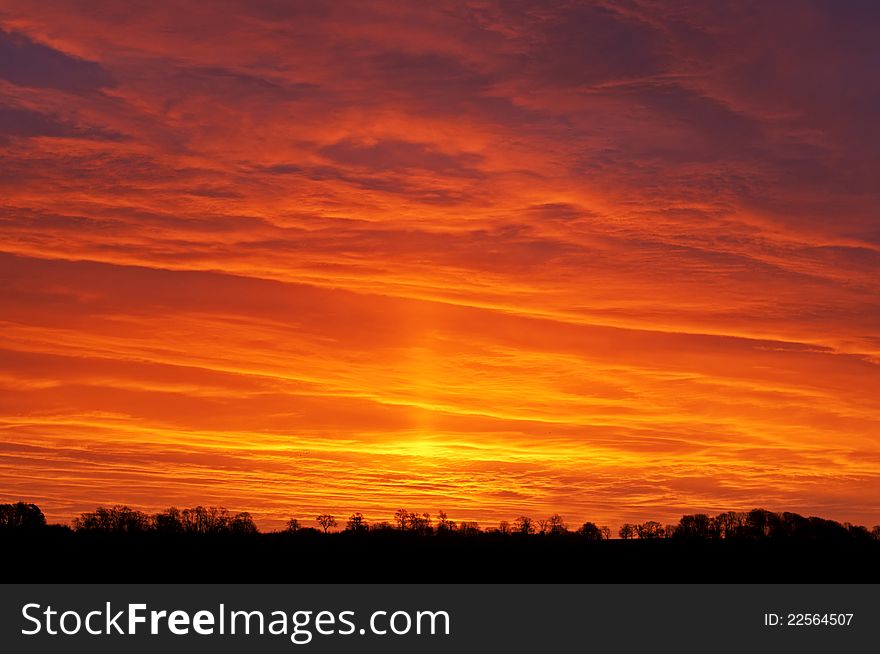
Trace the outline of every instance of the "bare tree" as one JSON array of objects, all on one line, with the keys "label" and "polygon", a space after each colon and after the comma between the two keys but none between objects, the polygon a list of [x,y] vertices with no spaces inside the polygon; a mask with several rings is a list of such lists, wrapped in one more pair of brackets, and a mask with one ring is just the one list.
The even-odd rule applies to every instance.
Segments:
[{"label": "bare tree", "polygon": [[249,535],[259,533],[254,520],[249,512],[242,512],[234,515],[229,523],[229,529],[230,533],[244,535]]},{"label": "bare tree", "polygon": [[98,531],[118,533],[131,533],[148,531],[153,527],[153,521],[149,515],[140,511],[132,509],[126,506],[117,505],[112,507],[99,507],[93,512],[87,512],[82,514],[77,518],[73,520],[73,528],[78,531]]},{"label": "bare tree", "polygon": [[[774,527],[778,521],[778,516],[764,509],[754,509],[748,512],[745,521],[745,528],[751,538],[765,538],[770,536]],[[700,515],[694,516],[685,516],[680,520],[684,521],[687,518],[699,519],[705,517]],[[701,529],[695,529],[694,533],[687,535],[692,536],[699,534],[705,537]]]},{"label": "bare tree", "polygon": [[321,514],[316,517],[316,520],[323,530],[324,533],[327,533],[330,528],[334,528],[338,525],[333,515],[326,514]]},{"label": "bare tree", "polygon": [[448,518],[447,512],[440,510],[438,514],[437,526],[436,529],[438,533],[448,533],[456,530],[456,523]]},{"label": "bare tree", "polygon": [[233,518],[224,507],[209,507],[197,506],[192,508],[183,509],[179,515],[181,528],[183,532],[204,534],[213,533],[228,533]]},{"label": "bare tree", "polygon": [[293,517],[287,521],[285,531],[292,533],[295,533],[301,529],[300,521],[297,518]]},{"label": "bare tree", "polygon": [[648,521],[635,527],[637,535],[641,539],[655,539],[663,537],[663,527],[659,522],[653,521]]},{"label": "bare tree", "polygon": [[39,507],[35,504],[22,502],[18,502],[14,504],[0,504],[0,528],[27,529],[42,527],[46,525],[46,521],[44,515]]},{"label": "bare tree", "polygon": [[603,539],[603,533],[600,527],[598,527],[595,523],[587,521],[578,529],[578,533],[587,540],[599,540]]},{"label": "bare tree", "polygon": [[175,507],[170,507],[166,510],[158,513],[153,516],[153,526],[157,531],[165,533],[182,533],[184,529],[180,510]]},{"label": "bare tree", "polygon": [[556,535],[564,533],[567,531],[567,527],[562,517],[557,513],[555,513],[549,517],[547,521],[547,528],[550,534]]},{"label": "bare tree", "polygon": [[[675,537],[689,539],[708,539],[711,535],[711,520],[708,515],[703,514],[683,515],[675,529]],[[763,533],[764,526],[762,521],[755,529],[755,533]],[[758,515],[757,519],[762,520],[764,515]]]},{"label": "bare tree", "polygon": [[735,538],[741,535],[746,522],[746,516],[745,514],[732,511],[728,511],[715,517],[715,524],[718,531],[718,536],[726,539]]},{"label": "bare tree", "polygon": [[469,521],[461,521],[459,531],[465,535],[474,535],[482,532],[477,522]]},{"label": "bare tree", "polygon": [[430,515],[428,512],[424,512],[420,515],[414,512],[408,514],[407,519],[408,529],[419,534],[428,534],[432,532],[432,523]]},{"label": "bare tree", "polygon": [[346,524],[345,530],[352,532],[363,532],[368,530],[369,526],[361,512],[354,512],[349,518]]},{"label": "bare tree", "polygon": [[[650,520],[641,524],[623,523],[618,532],[621,539],[655,539],[668,538],[702,540],[729,539],[841,542],[845,540],[863,542],[880,539],[880,524],[872,528],[815,517],[807,517],[791,512],[776,513],[761,508],[746,512],[727,511],[713,517],[706,514],[683,515],[678,525],[666,525]],[[163,534],[255,534],[260,533],[251,515],[246,512],[233,514],[223,507],[199,506],[181,509],[173,507],[152,515],[118,504],[83,513],[71,522],[74,530],[113,533],[133,533],[153,531]],[[396,528],[421,536],[455,531],[467,537],[482,533],[477,522],[463,521],[458,528],[443,510],[438,512],[435,528],[429,512],[417,513],[399,509],[395,514]],[[557,512],[547,518],[535,521],[526,516],[519,516],[512,523],[502,519],[496,528],[487,528],[486,533],[527,535],[534,533],[558,535],[568,532],[566,523]],[[45,526],[45,518],[37,505],[20,502],[14,504],[0,504],[0,530]],[[369,525],[361,512],[354,512],[345,523],[345,532],[364,532],[393,529],[386,521]],[[608,527],[585,521],[576,532],[586,540],[609,540],[612,533]],[[338,525],[334,516],[324,513],[316,517],[316,521],[325,534]],[[303,529],[299,520],[293,516],[287,522],[285,532],[294,533]],[[317,529],[305,528],[309,533],[317,533]]]},{"label": "bare tree", "polygon": [[634,525],[629,523],[624,523],[620,528],[618,533],[621,539],[625,540],[634,538],[636,533],[636,529]]},{"label": "bare tree", "polygon": [[410,513],[405,509],[401,509],[396,510],[394,517],[398,527],[401,530],[406,530],[409,525],[409,517]]},{"label": "bare tree", "polygon": [[513,528],[513,532],[521,534],[532,534],[535,532],[535,528],[532,518],[525,516],[520,516],[514,521]]}]

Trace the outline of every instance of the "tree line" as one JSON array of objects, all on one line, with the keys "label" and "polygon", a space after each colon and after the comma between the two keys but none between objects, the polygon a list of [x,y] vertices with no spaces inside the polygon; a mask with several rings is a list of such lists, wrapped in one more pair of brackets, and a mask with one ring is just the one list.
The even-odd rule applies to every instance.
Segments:
[{"label": "tree line", "polygon": [[[814,517],[806,517],[790,512],[772,512],[762,508],[745,512],[728,511],[714,516],[695,514],[682,516],[678,523],[664,525],[658,522],[624,523],[615,534],[622,540],[638,539],[643,540],[673,539],[684,540],[845,540],[880,541],[880,525],[871,528]],[[355,512],[343,521],[341,532],[352,534],[395,531],[418,536],[445,535],[474,536],[478,534],[493,534],[501,536],[563,536],[595,541],[612,539],[611,528],[587,521],[572,530],[558,512],[541,520],[522,515],[511,521],[503,520],[496,526],[482,528],[475,521],[454,521],[442,510],[434,518],[427,512],[414,512],[399,508],[391,521],[369,522],[361,512]],[[77,532],[120,533],[207,534],[251,535],[260,533],[249,512],[233,513],[224,508],[199,506],[181,509],[174,507],[152,514],[119,505],[83,513],[72,521],[70,527]],[[44,514],[36,504],[19,502],[14,504],[0,504],[0,530],[46,528],[47,524]],[[282,531],[289,534],[326,533],[337,530],[341,522],[329,512],[315,516],[316,528],[304,525],[298,518],[290,518]]]}]

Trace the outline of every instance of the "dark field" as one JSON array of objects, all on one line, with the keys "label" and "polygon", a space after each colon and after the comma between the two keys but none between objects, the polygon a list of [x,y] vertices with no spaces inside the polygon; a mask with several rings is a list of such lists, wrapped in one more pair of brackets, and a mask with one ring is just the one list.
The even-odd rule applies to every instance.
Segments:
[{"label": "dark field", "polygon": [[502,535],[486,533],[469,536],[426,536],[395,531],[362,533],[172,534],[155,533],[119,534],[76,532],[50,527],[34,531],[8,531],[0,534],[4,582],[289,582],[329,583],[348,582],[481,582],[557,583],[574,582],[840,582],[880,582],[880,541],[825,542],[812,541],[685,541],[673,539],[584,541],[575,534],[549,535]]}]

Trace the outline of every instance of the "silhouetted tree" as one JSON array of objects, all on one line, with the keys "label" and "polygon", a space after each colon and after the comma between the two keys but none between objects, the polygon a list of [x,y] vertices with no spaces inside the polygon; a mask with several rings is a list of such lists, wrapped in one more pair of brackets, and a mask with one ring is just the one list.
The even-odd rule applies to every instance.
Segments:
[{"label": "silhouetted tree", "polygon": [[771,536],[790,538],[805,534],[808,530],[809,520],[795,513],[788,512],[784,512],[780,515],[776,513],[777,521],[775,529],[771,529]]},{"label": "silhouetted tree", "polygon": [[351,532],[364,532],[368,530],[369,526],[365,519],[363,514],[359,512],[354,512],[349,518],[346,524],[345,530]]},{"label": "silhouetted tree", "polygon": [[409,518],[410,514],[407,510],[403,509],[398,509],[395,513],[394,518],[397,524],[399,530],[406,530],[409,526]]},{"label": "silhouetted tree", "polygon": [[535,531],[535,527],[531,518],[526,516],[520,516],[514,521],[513,528],[513,532],[521,534],[533,534]]},{"label": "silhouetted tree", "polygon": [[745,529],[749,538],[760,539],[769,537],[778,524],[778,519],[776,515],[763,509],[753,509],[747,513],[745,524]]},{"label": "silhouetted tree", "polygon": [[784,513],[782,519],[790,521],[793,526],[790,537],[802,540],[842,541],[867,539],[868,533],[866,528],[849,524],[842,524],[836,521],[815,517],[804,518],[796,514]]},{"label": "silhouetted tree", "polygon": [[229,529],[230,533],[242,535],[250,535],[258,533],[258,530],[254,521],[250,513],[246,512],[242,512],[234,515],[229,523]]},{"label": "silhouetted tree", "polygon": [[148,531],[152,526],[152,520],[146,513],[123,506],[118,505],[111,507],[99,507],[93,512],[82,513],[79,517],[73,520],[73,528],[78,531],[99,531],[111,533],[132,533]]},{"label": "silhouetted tree", "polygon": [[547,521],[547,529],[550,534],[557,535],[567,532],[567,527],[562,517],[557,513],[555,513],[549,517]]},{"label": "silhouetted tree", "polygon": [[31,503],[18,502],[14,504],[0,504],[0,529],[30,529],[42,527],[46,525],[45,517],[40,508],[36,505]]},{"label": "silhouetted tree", "polygon": [[460,524],[459,532],[466,536],[472,536],[482,532],[477,522],[469,521],[470,522],[462,521]]},{"label": "silhouetted tree", "polygon": [[[650,520],[640,524],[623,523],[618,532],[621,539],[642,539],[675,538],[698,540],[721,539],[750,539],[783,541],[862,542],[880,540],[880,525],[872,528],[815,517],[807,517],[791,512],[776,513],[762,509],[754,509],[748,512],[727,511],[712,517],[705,514],[683,515],[677,525],[664,525]],[[221,507],[168,508],[151,516],[126,506],[118,505],[83,513],[72,522],[74,530],[113,533],[134,533],[152,530],[164,534],[255,534],[260,533],[251,515],[246,512],[234,514]],[[417,536],[426,536],[433,533],[472,537],[482,533],[477,522],[463,521],[458,528],[444,511],[438,511],[435,529],[430,514],[398,510],[395,514],[397,528]],[[487,528],[486,533],[525,536],[535,533],[535,523],[539,534],[558,536],[568,533],[566,523],[559,514],[555,513],[549,517],[535,522],[523,515],[513,521],[501,520],[496,528]],[[20,502],[16,504],[0,504],[0,529],[45,526],[45,517],[36,505]],[[367,532],[393,529],[386,521],[369,526],[362,513],[354,512],[345,523],[345,532]],[[611,529],[587,520],[576,531],[584,540],[602,540],[611,538]],[[325,534],[338,525],[334,516],[325,513],[315,518]],[[286,526],[286,532],[319,533],[316,529],[302,527],[298,519],[291,517]]]},{"label": "silhouetted tree", "polygon": [[293,517],[286,522],[285,531],[292,533],[297,533],[301,528],[301,523],[297,518]]},{"label": "silhouetted tree", "polygon": [[182,533],[184,529],[180,510],[175,507],[171,507],[166,510],[158,513],[153,516],[153,525],[155,530],[164,533]]},{"label": "silhouetted tree", "polygon": [[731,511],[717,515],[714,520],[716,529],[720,538],[729,539],[741,537],[743,534],[743,530],[746,523],[746,514]]},{"label": "silhouetted tree", "polygon": [[694,515],[686,515],[681,518],[678,525],[675,529],[675,536],[682,539],[708,539],[711,535],[711,526],[709,516],[704,514],[696,514]]},{"label": "silhouetted tree", "polygon": [[603,539],[603,533],[600,527],[598,527],[594,522],[585,522],[578,530],[579,534],[588,540],[599,540]]},{"label": "silhouetted tree", "polygon": [[228,510],[222,507],[205,507],[200,505],[195,507],[183,509],[180,513],[180,519],[184,533],[201,534],[217,534],[229,532],[232,518]]},{"label": "silhouetted tree", "polygon": [[438,534],[446,534],[455,531],[456,527],[456,523],[453,521],[448,519],[448,516],[446,512],[442,510],[438,512],[437,529]]},{"label": "silhouetted tree", "polygon": [[855,540],[866,541],[871,539],[871,534],[867,527],[845,523],[845,527],[849,536]]},{"label": "silhouetted tree", "polygon": [[406,520],[406,528],[409,530],[422,535],[432,533],[432,525],[430,515],[429,513],[425,512],[420,515],[413,512],[408,514]]},{"label": "silhouetted tree", "polygon": [[636,526],[636,532],[640,539],[655,539],[663,537],[663,527],[659,522],[653,521],[648,521]]},{"label": "silhouetted tree", "polygon": [[324,533],[327,533],[329,529],[338,526],[334,516],[324,513],[326,514],[321,514],[316,517],[316,521],[322,528]]}]

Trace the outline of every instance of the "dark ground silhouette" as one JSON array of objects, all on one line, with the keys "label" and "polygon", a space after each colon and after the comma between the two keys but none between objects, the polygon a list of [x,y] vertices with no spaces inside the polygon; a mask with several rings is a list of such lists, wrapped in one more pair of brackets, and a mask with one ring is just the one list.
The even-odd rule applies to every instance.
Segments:
[{"label": "dark ground silhouette", "polygon": [[445,518],[398,511],[396,525],[368,525],[361,514],[353,514],[338,532],[331,532],[337,519],[324,513],[318,521],[329,533],[290,522],[286,531],[259,533],[249,515],[213,508],[173,509],[151,516],[123,507],[100,508],[74,520],[71,527],[46,524],[38,507],[21,504],[0,506],[0,550],[3,558],[4,582],[386,582],[409,583],[440,582],[774,582],[880,582],[880,531],[787,513],[773,513],[758,509],[745,513],[684,516],[677,525],[664,527],[654,521],[621,527],[618,538],[609,538],[611,531],[588,522],[570,531],[559,516],[537,521],[519,520],[483,531],[473,523],[455,524]]}]

